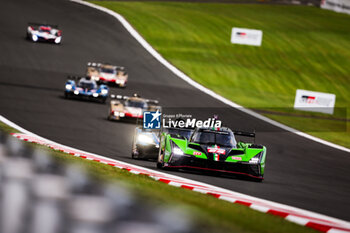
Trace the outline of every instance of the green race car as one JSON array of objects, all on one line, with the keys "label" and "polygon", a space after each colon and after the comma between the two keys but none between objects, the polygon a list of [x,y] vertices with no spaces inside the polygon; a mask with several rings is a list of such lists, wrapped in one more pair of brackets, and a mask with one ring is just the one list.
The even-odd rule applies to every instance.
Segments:
[{"label": "green race car", "polygon": [[196,128],[189,138],[184,137],[178,134],[166,133],[161,134],[157,166],[159,168],[184,169],[190,169],[203,170],[243,175],[262,181],[264,176],[265,163],[266,157],[266,147],[252,143],[236,142],[235,135],[251,137],[255,137],[255,133],[247,133],[239,131],[234,132],[229,129],[224,127],[220,128],[201,128]]}]

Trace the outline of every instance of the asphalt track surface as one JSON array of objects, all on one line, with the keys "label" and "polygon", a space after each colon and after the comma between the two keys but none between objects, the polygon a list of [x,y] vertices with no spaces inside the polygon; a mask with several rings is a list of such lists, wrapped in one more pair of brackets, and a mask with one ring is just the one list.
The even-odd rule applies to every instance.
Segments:
[{"label": "asphalt track surface", "polygon": [[[135,161],[130,158],[132,137],[135,124],[112,122],[106,120],[108,105],[74,100],[63,99],[63,90],[66,76],[70,74],[83,74],[87,61],[105,61],[127,67],[130,79],[128,87],[124,89],[113,88],[112,92],[129,95],[136,92],[147,98],[159,99],[164,107],[185,107],[197,114],[202,114],[212,107],[217,108],[206,114],[219,113],[219,117],[226,125],[243,130],[256,129],[258,134],[257,141],[268,148],[266,173],[264,182],[260,183],[235,178],[219,177],[195,173],[175,172],[170,173],[258,197],[302,208],[346,220],[350,220],[350,178],[349,174],[350,154],[312,141],[283,130],[227,106],[188,85],[169,71],[142,48],[114,18],[104,13],[88,7],[62,0],[18,0],[14,1],[2,1],[0,12],[0,114],[26,129],[56,142],[123,161],[155,169],[155,163],[148,161]],[[60,46],[43,43],[34,43],[24,40],[27,22],[43,22],[58,24],[63,31],[63,42]]]}]

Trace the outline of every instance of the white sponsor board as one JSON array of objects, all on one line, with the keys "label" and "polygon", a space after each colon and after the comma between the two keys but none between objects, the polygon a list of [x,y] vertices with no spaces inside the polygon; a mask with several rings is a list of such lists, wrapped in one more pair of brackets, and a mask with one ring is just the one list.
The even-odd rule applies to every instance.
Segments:
[{"label": "white sponsor board", "polygon": [[350,14],[350,0],[322,0],[321,3],[321,8],[335,11],[337,12]]},{"label": "white sponsor board", "polygon": [[333,114],[334,110],[336,95],[328,93],[317,92],[298,89],[297,88],[294,106],[295,109],[300,110],[307,111],[320,112],[329,114]]},{"label": "white sponsor board", "polygon": [[232,27],[231,42],[231,43],[238,44],[242,44],[256,46],[261,46],[262,40],[262,36],[263,34],[261,30],[246,29],[242,28],[238,28],[234,27],[233,29]]}]

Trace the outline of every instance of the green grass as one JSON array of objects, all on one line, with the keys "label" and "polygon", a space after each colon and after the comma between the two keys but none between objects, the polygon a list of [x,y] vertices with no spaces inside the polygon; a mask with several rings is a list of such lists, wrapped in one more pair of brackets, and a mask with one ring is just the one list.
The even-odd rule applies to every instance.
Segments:
[{"label": "green grass", "polygon": [[[60,163],[67,164],[71,164],[75,163],[83,166],[92,175],[102,181],[116,182],[119,186],[121,182],[128,186],[134,192],[140,194],[149,201],[159,204],[173,206],[182,206],[187,209],[188,213],[193,216],[196,223],[198,232],[237,233],[269,233],[273,232],[284,233],[311,233],[316,231],[287,221],[282,218],[258,212],[241,205],[234,204],[214,198],[214,197],[185,189],[174,187],[154,180],[144,175],[136,175],[124,170],[100,163],[80,158],[61,152],[49,149],[47,147],[38,145],[32,143],[24,142],[31,146],[37,147],[49,151],[48,156],[54,156]],[[0,122],[0,130],[10,133],[15,133],[17,131]]]},{"label": "green grass", "polygon": [[[225,97],[248,108],[285,108],[287,112],[294,112],[293,107],[296,89],[303,89],[336,94],[336,107],[350,110],[350,27],[350,16],[320,9],[315,7],[270,5],[166,2],[125,2],[91,1],[95,3],[113,10],[124,16],[159,53],[169,61],[196,81]],[[274,116],[273,119],[316,136],[345,146],[350,148],[350,131],[349,122],[342,132],[317,132],[318,130],[304,130],[313,120],[306,117],[303,121]],[[230,43],[230,35],[232,27],[250,28],[263,30],[263,43],[261,47],[234,45]],[[349,114],[342,114],[335,112],[334,117],[349,118]],[[328,121],[329,126],[336,123]]]},{"label": "green grass", "polygon": [[0,130],[3,132],[8,134],[12,133],[16,133],[20,132],[16,130],[4,123],[0,121]]}]

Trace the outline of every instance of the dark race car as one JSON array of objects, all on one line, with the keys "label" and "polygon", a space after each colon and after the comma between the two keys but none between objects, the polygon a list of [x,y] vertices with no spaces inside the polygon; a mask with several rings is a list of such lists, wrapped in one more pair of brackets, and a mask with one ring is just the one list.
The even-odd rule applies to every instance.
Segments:
[{"label": "dark race car", "polygon": [[159,146],[159,130],[145,129],[141,126],[139,126],[135,128],[135,129],[132,146],[132,158],[135,159],[152,159],[156,160],[158,156]]},{"label": "dark race car", "polygon": [[132,147],[132,158],[137,159],[152,159],[156,160],[158,157],[160,136],[163,136],[167,134],[176,135],[179,137],[187,138],[188,139],[193,131],[193,129],[187,128],[166,128],[161,131],[153,129],[145,129],[141,126],[137,126],[135,130]]},{"label": "dark race car", "polygon": [[259,181],[263,179],[265,167],[266,151],[265,146],[253,144],[253,143],[236,142],[235,135],[253,137],[255,137],[255,133],[247,133],[238,131],[233,132],[228,128],[196,128],[189,139],[177,134],[168,133],[163,135],[160,141],[159,152],[157,167],[160,168],[185,169],[192,169],[242,175],[248,176]]}]

